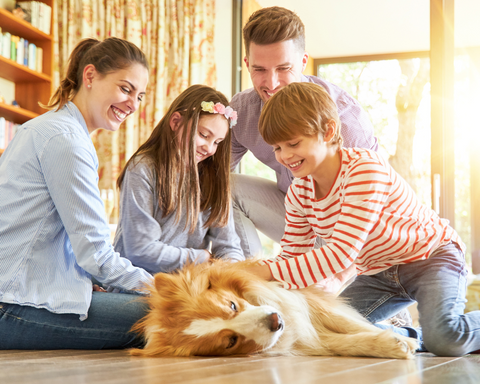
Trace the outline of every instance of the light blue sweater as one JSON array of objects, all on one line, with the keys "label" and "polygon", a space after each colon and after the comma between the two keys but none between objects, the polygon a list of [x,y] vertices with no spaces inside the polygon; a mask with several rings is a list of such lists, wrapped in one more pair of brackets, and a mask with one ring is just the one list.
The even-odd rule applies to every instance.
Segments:
[{"label": "light blue sweater", "polygon": [[153,168],[147,164],[147,160],[143,159],[131,163],[126,171],[120,195],[120,217],[114,242],[115,250],[128,259],[135,265],[143,268],[152,273],[169,272],[182,267],[188,261],[204,262],[206,258],[205,250],[212,241],[212,253],[217,258],[226,258],[236,261],[244,260],[244,256],[240,246],[240,241],[235,231],[232,213],[229,218],[228,225],[222,228],[215,227],[204,228],[204,224],[208,218],[208,212],[201,212],[194,232],[190,233],[185,229],[186,215],[184,209],[178,223],[175,222],[176,211],[162,218],[162,212],[158,207],[158,195],[156,191],[155,176]]}]

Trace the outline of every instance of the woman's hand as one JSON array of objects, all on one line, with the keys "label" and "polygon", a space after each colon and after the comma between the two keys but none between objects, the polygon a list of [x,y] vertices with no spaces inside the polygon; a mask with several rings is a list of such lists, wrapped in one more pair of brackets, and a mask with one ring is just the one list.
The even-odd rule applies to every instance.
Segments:
[{"label": "woman's hand", "polygon": [[93,285],[93,291],[100,292],[107,292],[104,288],[99,286],[100,285],[94,284]]}]

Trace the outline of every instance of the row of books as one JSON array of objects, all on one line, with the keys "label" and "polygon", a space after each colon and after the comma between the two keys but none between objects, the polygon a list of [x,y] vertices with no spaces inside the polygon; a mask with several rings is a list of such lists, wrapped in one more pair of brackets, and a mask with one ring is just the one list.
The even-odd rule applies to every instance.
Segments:
[{"label": "row of books", "polygon": [[18,36],[12,35],[8,32],[3,33],[0,27],[0,54],[5,57],[38,72],[42,72],[43,68],[43,49],[32,43],[30,43],[25,39]]},{"label": "row of books", "polygon": [[46,4],[39,1],[17,1],[17,6],[19,5],[24,12],[23,16],[24,20],[31,23],[35,27],[39,29],[46,34],[50,35],[51,27],[51,17],[52,11],[51,7]]},{"label": "row of books", "polygon": [[20,124],[16,124],[7,120],[3,117],[0,117],[0,149],[5,149],[13,138],[17,131],[18,127],[20,127]]}]

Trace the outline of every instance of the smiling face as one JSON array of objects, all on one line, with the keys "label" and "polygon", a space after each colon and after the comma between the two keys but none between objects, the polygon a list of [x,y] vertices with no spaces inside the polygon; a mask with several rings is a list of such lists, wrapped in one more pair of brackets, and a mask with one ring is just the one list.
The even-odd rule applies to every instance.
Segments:
[{"label": "smiling face", "polygon": [[213,114],[211,115],[201,115],[198,122],[196,140],[195,138],[196,162],[198,163],[215,154],[220,143],[224,140],[227,135],[229,127],[228,121],[221,115],[217,114]]},{"label": "smiling face", "polygon": [[249,54],[245,59],[246,65],[250,73],[251,79],[255,90],[263,101],[265,102],[283,87],[293,82],[299,82],[308,60],[308,54],[300,51],[298,47],[293,40],[287,40],[281,42],[263,45],[258,45],[254,43],[250,43]]},{"label": "smiling face", "polygon": [[81,89],[73,100],[83,115],[90,133],[99,128],[103,128],[110,131],[116,131],[127,117],[137,110],[140,103],[145,94],[148,81],[148,70],[141,64],[135,63],[128,67],[105,75],[98,73],[93,65],[87,65],[84,70],[84,82]]},{"label": "smiling face", "polygon": [[275,153],[276,160],[281,164],[289,169],[296,178],[302,178],[311,175],[317,183],[323,184],[323,180],[329,180],[337,174],[339,166],[337,148],[335,145],[330,145],[329,142],[334,135],[335,130],[334,123],[330,122],[330,127],[325,136],[319,135],[308,136],[300,135],[288,140],[276,143],[272,146]]}]

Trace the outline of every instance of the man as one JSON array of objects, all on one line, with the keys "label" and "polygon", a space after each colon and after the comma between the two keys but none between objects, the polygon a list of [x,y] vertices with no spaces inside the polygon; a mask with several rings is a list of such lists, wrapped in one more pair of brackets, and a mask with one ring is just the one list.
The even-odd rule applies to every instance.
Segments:
[{"label": "man", "polygon": [[256,228],[278,243],[283,236],[285,224],[285,195],[293,179],[292,173],[277,162],[271,146],[264,142],[258,131],[258,122],[263,105],[275,93],[285,86],[293,82],[312,82],[324,87],[337,104],[341,123],[341,131],[345,147],[358,147],[378,150],[378,144],[373,132],[373,127],[366,113],[357,101],[337,86],[314,76],[302,76],[308,60],[308,55],[305,51],[305,35],[303,23],[295,13],[287,9],[279,7],[262,8],[251,15],[243,30],[246,53],[245,62],[250,74],[254,87],[237,94],[232,98],[231,106],[238,111],[238,123],[232,130],[232,167],[236,166],[249,149],[256,158],[276,172],[277,183],[257,177],[237,174],[233,176],[234,214],[236,229],[241,241],[242,249],[247,257],[261,253],[261,245]]}]

